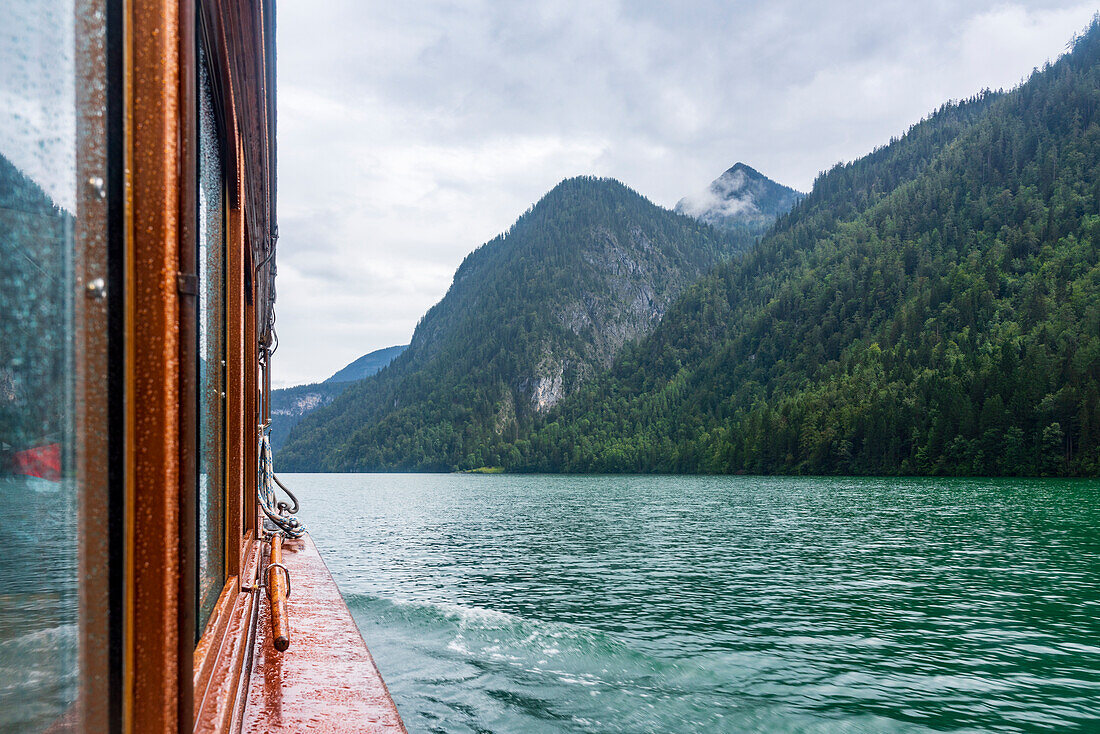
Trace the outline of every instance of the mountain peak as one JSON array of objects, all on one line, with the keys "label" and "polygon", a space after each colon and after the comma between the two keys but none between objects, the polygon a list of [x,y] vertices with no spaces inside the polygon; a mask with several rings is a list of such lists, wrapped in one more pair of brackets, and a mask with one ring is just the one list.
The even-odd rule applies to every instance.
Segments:
[{"label": "mountain peak", "polygon": [[582,175],[564,179],[545,194],[532,206],[532,210],[552,208],[563,205],[566,201],[571,205],[587,203],[594,198],[608,196],[618,197],[645,198],[637,192],[616,178]]},{"label": "mountain peak", "polygon": [[703,191],[680,200],[675,207],[676,211],[723,229],[746,229],[757,230],[762,233],[776,218],[790,210],[804,195],[793,189],[779,184],[745,163],[738,161],[718,177]]},{"label": "mountain peak", "polygon": [[743,171],[747,175],[754,178],[768,178],[744,162],[738,161],[731,167],[724,172],[722,176],[726,176],[734,174],[739,171]]}]

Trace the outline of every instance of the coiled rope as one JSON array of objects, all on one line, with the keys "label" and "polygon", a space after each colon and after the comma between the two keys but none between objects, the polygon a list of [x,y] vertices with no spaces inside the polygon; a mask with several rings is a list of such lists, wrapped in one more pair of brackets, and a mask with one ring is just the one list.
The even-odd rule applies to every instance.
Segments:
[{"label": "coiled rope", "polygon": [[[260,507],[266,516],[286,538],[301,538],[307,530],[296,516],[300,506],[296,496],[281,483],[274,474],[271,448],[267,430],[261,430],[259,452],[259,475],[258,479]],[[276,485],[284,491],[292,501],[293,505],[278,500],[275,489]]]}]

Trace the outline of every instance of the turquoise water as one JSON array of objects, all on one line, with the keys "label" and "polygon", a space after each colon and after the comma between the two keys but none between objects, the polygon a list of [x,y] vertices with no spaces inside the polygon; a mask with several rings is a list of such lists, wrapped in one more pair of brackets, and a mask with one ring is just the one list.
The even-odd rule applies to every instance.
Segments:
[{"label": "turquoise water", "polygon": [[1100,731],[1100,482],[712,477],[564,477],[437,475],[287,475],[284,479],[302,498],[303,514],[372,651],[411,732],[925,732]]},{"label": "turquoise water", "polygon": [[0,476],[0,733],[45,731],[75,703],[78,690],[78,574],[76,528],[76,487],[70,480],[52,481],[30,477]]}]

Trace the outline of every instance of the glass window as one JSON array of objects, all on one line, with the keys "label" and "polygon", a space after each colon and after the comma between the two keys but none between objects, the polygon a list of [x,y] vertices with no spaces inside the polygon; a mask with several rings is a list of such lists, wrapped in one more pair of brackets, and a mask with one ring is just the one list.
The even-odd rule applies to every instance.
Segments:
[{"label": "glass window", "polygon": [[78,532],[75,415],[75,239],[77,204],[75,8],[71,0],[6,0],[0,4],[0,731],[64,730],[72,715],[79,688]]},{"label": "glass window", "polygon": [[214,103],[214,92],[206,53],[200,43],[199,62],[199,271],[200,293],[199,301],[198,394],[199,405],[198,416],[199,477],[198,500],[198,567],[196,635],[200,637],[225,582],[225,426],[226,312],[225,304],[226,206],[220,139]]}]

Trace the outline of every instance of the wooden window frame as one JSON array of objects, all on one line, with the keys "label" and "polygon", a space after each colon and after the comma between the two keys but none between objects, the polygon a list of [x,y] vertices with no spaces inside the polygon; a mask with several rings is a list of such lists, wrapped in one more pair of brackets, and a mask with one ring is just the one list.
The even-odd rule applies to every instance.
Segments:
[{"label": "wooden window frame", "polygon": [[251,653],[254,642],[258,595],[244,591],[241,587],[254,585],[259,557],[255,526],[246,517],[246,508],[255,496],[255,485],[247,480],[255,473],[248,449],[255,440],[248,387],[257,363],[248,325],[255,321],[255,295],[246,291],[254,280],[246,269],[250,247],[245,228],[241,176],[243,152],[236,123],[236,102],[229,72],[230,61],[221,5],[215,0],[198,0],[196,44],[203,43],[215,94],[215,108],[221,127],[223,173],[227,202],[226,213],[225,304],[226,308],[225,431],[224,498],[225,582],[217,604],[193,652],[192,675],[193,702],[192,715],[198,729],[215,731],[230,727],[243,713],[243,688],[251,668]]},{"label": "wooden window frame", "polygon": [[[256,429],[261,391],[268,378],[258,368],[261,293],[254,253],[271,249],[257,225],[273,221],[274,192],[266,202],[255,195],[274,185],[272,151],[265,136],[272,133],[273,6],[269,0],[248,4],[217,0],[110,0],[123,5],[125,94],[126,227],[125,364],[125,486],[125,632],[122,642],[122,731],[224,731],[240,724],[253,647],[259,594],[241,590],[255,578],[259,559],[256,538]],[[226,581],[205,632],[195,645],[197,383],[194,369],[197,344],[197,139],[197,42],[204,33],[224,122],[224,172],[230,205],[227,210],[226,499]],[[250,137],[247,148],[239,117],[243,110]]]},{"label": "wooden window frame", "polygon": [[125,501],[125,349],[124,318],[126,306],[125,257],[126,212],[125,205],[124,43],[123,0],[76,0],[74,11],[77,202],[73,245],[75,250],[73,315],[75,364],[74,387],[74,440],[78,492],[79,654],[78,700],[73,713],[79,729],[86,731],[120,731],[123,719],[123,667],[125,538],[124,533]]},{"label": "wooden window frame", "polygon": [[[231,258],[237,257],[237,240],[232,231],[231,201],[239,201],[234,180],[229,177],[230,170],[236,170],[235,149],[232,159],[229,153],[229,117],[226,111],[232,100],[227,100],[224,47],[219,41],[211,21],[199,12],[196,37],[196,78],[203,73],[200,65],[204,59],[210,79],[216,128],[216,139],[221,177],[221,194],[223,211],[222,238],[220,297],[222,311],[219,325],[223,333],[224,353],[214,356],[220,359],[222,365],[217,383],[223,395],[220,407],[222,414],[219,424],[221,429],[219,452],[220,494],[216,499],[222,503],[221,522],[221,566],[220,573],[223,584],[219,599],[223,596],[232,575],[239,572],[239,564],[229,557],[235,534],[230,516],[237,508],[237,493],[231,493],[230,448],[236,443],[230,424],[230,403],[234,393],[230,388],[230,350],[235,347],[229,325],[235,319],[230,296],[238,291],[237,273],[232,267]],[[194,480],[197,484],[200,473],[198,458],[203,449],[198,437],[202,398],[198,393],[199,381],[196,377],[195,403],[196,408],[194,433],[196,437],[194,456],[196,460]],[[198,253],[202,249],[197,237],[202,225],[196,223],[195,256],[192,268],[199,277],[200,295],[202,291],[201,275],[202,267]],[[196,494],[196,511],[192,514],[196,518],[195,577],[198,585],[198,526],[201,522],[197,489]],[[198,369],[200,346],[189,356],[190,362],[181,360],[182,370]],[[195,148],[196,192],[198,185],[199,158],[203,152],[197,142]],[[200,331],[201,304],[195,316],[196,330]],[[199,103],[196,97],[195,128],[199,130],[198,113]],[[193,216],[198,219],[198,193],[195,193],[196,207]],[[195,603],[199,607],[201,600],[196,586]],[[195,634],[201,638],[206,630],[196,630]],[[213,611],[207,621],[207,626],[214,617]],[[197,95],[203,93],[196,82]],[[196,609],[196,627],[198,614]]]}]

